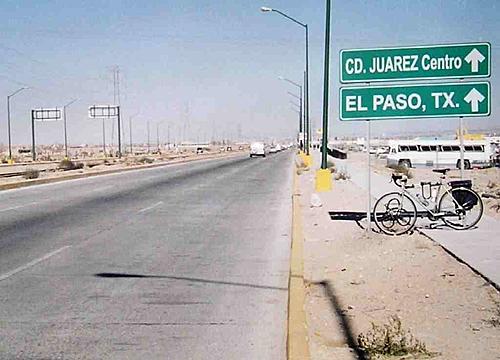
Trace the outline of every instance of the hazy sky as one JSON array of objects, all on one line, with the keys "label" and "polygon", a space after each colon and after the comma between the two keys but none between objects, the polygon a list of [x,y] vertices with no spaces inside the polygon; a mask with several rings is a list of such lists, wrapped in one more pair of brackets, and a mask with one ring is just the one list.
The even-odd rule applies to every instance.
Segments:
[{"label": "hazy sky", "polygon": [[[171,137],[178,137],[187,121],[189,134],[193,140],[237,135],[239,126],[243,134],[252,137],[280,137],[293,135],[298,121],[286,91],[295,91],[294,87],[277,79],[281,76],[300,82],[304,66],[304,32],[301,27],[274,13],[261,13],[258,8],[265,6],[276,8],[308,24],[310,29],[311,119],[319,126],[321,120],[325,2],[320,0],[271,0],[267,1],[235,0],[82,1],[2,0],[0,4],[0,98],[0,143],[7,143],[6,96],[22,86],[31,87],[11,99],[13,143],[30,143],[30,108],[60,107],[74,98],[80,99],[67,110],[70,143],[100,143],[102,121],[87,118],[87,107],[92,104],[113,103],[113,66],[119,66],[122,113],[128,142],[128,118],[135,113],[133,130],[136,141],[145,140],[148,119],[151,125],[152,139],[156,139],[156,124],[160,123],[160,136],[165,140],[169,123]],[[364,124],[341,123],[338,119],[339,50],[349,48],[485,41],[492,43],[492,113],[491,117],[466,120],[470,127],[500,126],[498,94],[499,78],[496,74],[500,66],[500,2],[496,0],[404,0],[400,1],[332,0],[331,97],[331,135],[364,135]],[[456,120],[431,120],[376,121],[373,132],[401,130],[450,129],[456,125]],[[63,142],[62,122],[37,124],[38,143]],[[107,120],[107,135],[111,134],[111,120]]]}]

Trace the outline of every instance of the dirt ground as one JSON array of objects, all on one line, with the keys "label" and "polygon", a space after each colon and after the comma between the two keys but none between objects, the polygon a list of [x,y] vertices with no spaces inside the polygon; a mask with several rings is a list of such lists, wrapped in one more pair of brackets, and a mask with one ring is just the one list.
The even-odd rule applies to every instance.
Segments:
[{"label": "dirt ground", "polygon": [[[465,170],[465,179],[470,179],[473,183],[473,189],[477,191],[481,196],[483,201],[485,214],[500,219],[500,168],[490,168]],[[413,168],[410,170],[413,177],[410,181],[410,183],[418,184],[422,181],[435,181],[439,180],[439,174],[435,173],[430,169],[422,168]],[[378,159],[372,155],[372,165],[376,173],[383,174],[390,174],[393,170],[386,167],[386,159]],[[456,180],[460,178],[460,170],[456,169],[452,169],[447,176],[448,180]],[[361,160],[366,157],[366,153],[349,153],[350,158],[355,159],[359,158]],[[420,191],[419,187],[417,190]]]},{"label": "dirt ground", "polygon": [[[129,158],[124,158],[121,160],[110,158],[104,162],[103,158],[84,162],[84,168],[73,170],[63,170],[58,168],[58,163],[35,164],[29,165],[16,165],[0,169],[0,173],[11,172],[20,172],[32,169],[40,170],[37,179],[57,178],[73,174],[92,173],[97,173],[108,170],[122,169],[144,165],[151,163],[158,163],[172,161],[178,161],[187,158],[193,158],[211,156],[229,156],[234,154],[241,153],[241,151],[234,151],[229,153],[207,152],[203,154],[187,153],[177,155],[169,154],[158,156],[145,156]],[[16,176],[12,177],[0,177],[0,185],[5,184],[29,181],[23,176]],[[73,160],[74,163],[78,163],[78,160]]]},{"label": "dirt ground", "polygon": [[[447,253],[437,244],[420,234],[392,237],[375,234],[369,236],[353,221],[331,221],[328,211],[364,211],[366,193],[348,180],[334,182],[333,191],[319,194],[322,203],[322,207],[311,207],[311,197],[314,186],[313,172],[309,171],[299,176],[301,206],[304,228],[304,259],[306,290],[306,310],[311,359],[369,359],[359,349],[356,339],[360,333],[367,333],[371,328],[371,324],[382,325],[392,316],[397,316],[405,329],[422,342],[435,359],[500,359],[500,294],[481,277]],[[414,357],[397,356],[397,359]]]}]

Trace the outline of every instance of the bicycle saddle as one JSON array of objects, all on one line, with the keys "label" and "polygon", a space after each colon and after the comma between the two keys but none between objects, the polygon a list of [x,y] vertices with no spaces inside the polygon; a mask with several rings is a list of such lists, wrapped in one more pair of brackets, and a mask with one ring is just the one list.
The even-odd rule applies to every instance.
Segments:
[{"label": "bicycle saddle", "polygon": [[451,170],[448,168],[444,168],[442,169],[432,169],[433,172],[439,173],[445,175],[446,175],[447,172]]}]

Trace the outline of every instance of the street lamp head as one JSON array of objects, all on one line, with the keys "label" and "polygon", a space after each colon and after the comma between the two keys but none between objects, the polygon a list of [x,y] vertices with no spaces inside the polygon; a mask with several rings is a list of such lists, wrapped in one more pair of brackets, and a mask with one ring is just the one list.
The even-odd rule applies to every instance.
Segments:
[{"label": "street lamp head", "polygon": [[266,7],[262,7],[259,9],[263,12],[272,12],[273,10],[272,8]]}]

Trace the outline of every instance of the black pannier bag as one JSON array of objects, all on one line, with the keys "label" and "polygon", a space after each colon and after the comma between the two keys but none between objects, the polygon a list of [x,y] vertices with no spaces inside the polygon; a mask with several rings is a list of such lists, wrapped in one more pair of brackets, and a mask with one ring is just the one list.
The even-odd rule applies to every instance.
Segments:
[{"label": "black pannier bag", "polygon": [[[452,195],[456,202],[466,210],[471,210],[476,204],[477,206],[478,201],[477,197],[472,193],[467,191],[461,190],[452,190]],[[450,181],[449,184],[452,189],[463,188],[472,189],[472,184],[471,180],[458,180],[456,181]]]}]

